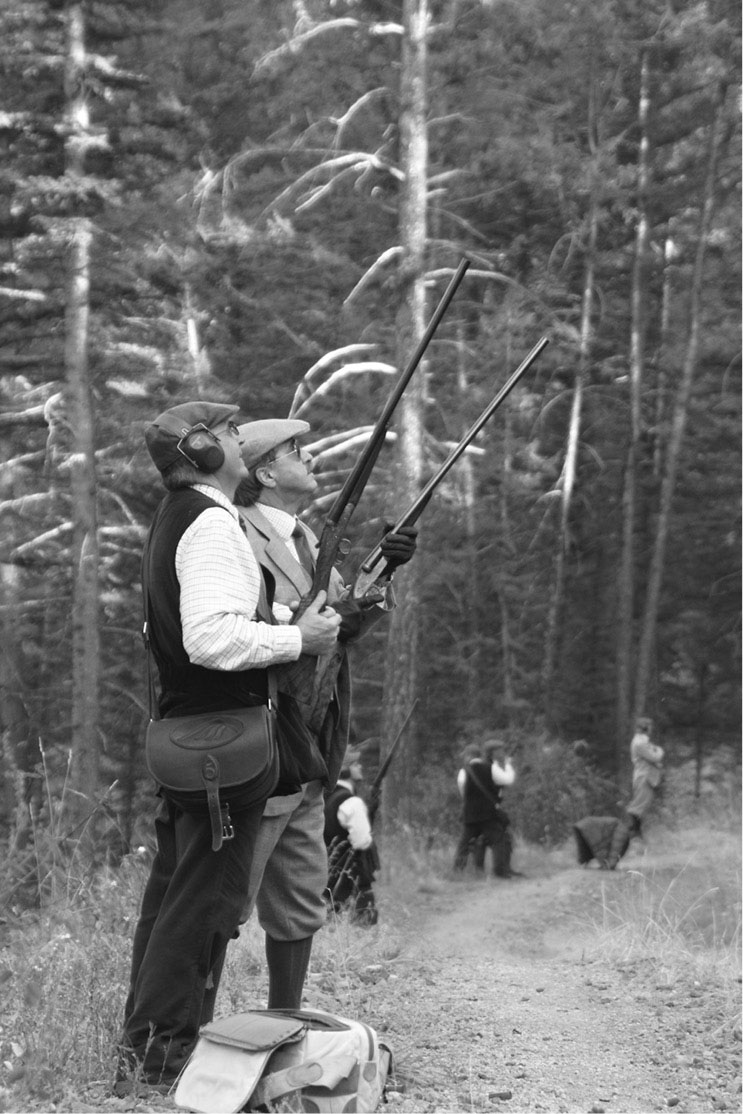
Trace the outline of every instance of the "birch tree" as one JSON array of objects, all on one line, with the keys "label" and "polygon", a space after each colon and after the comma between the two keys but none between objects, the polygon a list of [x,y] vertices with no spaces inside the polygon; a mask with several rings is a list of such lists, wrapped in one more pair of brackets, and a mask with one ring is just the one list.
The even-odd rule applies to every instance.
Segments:
[{"label": "birch tree", "polygon": [[[99,603],[99,552],[94,445],[94,415],[90,391],[88,359],[90,301],[90,260],[93,231],[89,217],[77,216],[69,221],[69,245],[65,324],[65,401],[70,432],[69,475],[73,532],[72,553],[73,570],[72,627],[72,702],[71,745],[73,756],[71,786],[75,797],[70,810],[81,819],[90,813],[97,796],[99,784],[98,709],[100,677]],[[73,3],[67,10],[67,52],[65,82],[69,135],[66,151],[66,173],[73,187],[85,176],[85,156],[92,140],[85,88],[86,57],[84,9],[82,3]]]},{"label": "birch tree", "polygon": [[[402,174],[399,215],[400,240],[403,251],[400,271],[402,300],[397,321],[397,363],[400,368],[405,366],[425,331],[428,161],[427,120],[427,68],[428,0],[404,0],[400,87],[400,167]],[[394,739],[396,724],[402,723],[407,709],[412,706],[416,690],[420,600],[420,563],[413,560],[405,571],[404,587],[391,618],[386,664],[382,734],[384,739]],[[399,428],[397,489],[402,495],[404,506],[412,503],[421,487],[424,379],[420,376],[413,380],[401,403]],[[395,778],[385,799],[388,814],[397,811],[410,786],[410,754],[415,748],[414,723],[409,743],[403,752],[399,778]]]},{"label": "birch tree", "polygon": [[723,90],[709,130],[706,179],[701,200],[688,309],[689,329],[681,374],[671,415],[670,432],[664,462],[658,519],[656,527],[639,639],[634,687],[634,715],[643,714],[648,700],[651,660],[657,625],[657,619],[672,506],[691,393],[697,368],[701,334],[704,287],[704,264],[714,212],[716,178],[725,118]]}]

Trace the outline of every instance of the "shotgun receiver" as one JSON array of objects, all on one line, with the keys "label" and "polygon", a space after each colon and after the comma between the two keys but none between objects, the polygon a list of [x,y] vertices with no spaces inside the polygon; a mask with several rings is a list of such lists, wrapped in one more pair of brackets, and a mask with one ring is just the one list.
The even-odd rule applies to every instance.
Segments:
[{"label": "shotgun receiver", "polygon": [[[420,341],[392,391],[370,435],[369,439],[331,507],[322,529],[311,591],[301,600],[293,621],[302,615],[319,591],[328,589],[331,573],[344,544],[344,532],[367,483],[384,443],[393,414],[470,264],[463,258],[451,279]],[[298,661],[279,667],[280,688],[295,699],[307,724],[314,730],[319,730],[326,711],[329,695],[335,683],[344,650],[340,645],[332,654],[321,659],[303,654]]]},{"label": "shotgun receiver", "polygon": [[[477,419],[438,470],[425,486],[415,501],[391,529],[393,533],[405,526],[411,526],[416,522],[429,502],[433,494],[449,471],[548,343],[548,338],[542,337]],[[381,559],[381,549],[378,544],[367,556],[361,564],[353,585],[352,594],[355,599],[374,598],[375,587],[380,587],[389,576],[385,569],[375,577],[373,571]]]}]

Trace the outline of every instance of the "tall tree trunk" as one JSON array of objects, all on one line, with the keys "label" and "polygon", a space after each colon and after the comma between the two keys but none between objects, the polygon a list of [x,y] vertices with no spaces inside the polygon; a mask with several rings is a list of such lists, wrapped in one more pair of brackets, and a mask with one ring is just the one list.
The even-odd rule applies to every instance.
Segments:
[{"label": "tall tree trunk", "polygon": [[596,189],[594,187],[589,215],[581,312],[580,345],[561,481],[560,502],[560,523],[555,564],[555,579],[548,614],[543,679],[544,718],[552,731],[559,728],[551,706],[559,645],[560,621],[564,605],[569,535],[569,523],[576,478],[585,380],[591,352],[595,262],[598,222],[598,205]]},{"label": "tall tree trunk", "polygon": [[[99,780],[98,715],[100,660],[98,616],[98,573],[99,563],[94,446],[94,422],[90,391],[88,363],[91,226],[89,219],[81,217],[71,220],[66,309],[65,367],[67,408],[71,429],[70,480],[73,523],[72,683],[72,711],[71,736],[72,758],[70,811],[81,821],[89,814],[97,795]],[[66,88],[70,135],[67,147],[67,175],[73,179],[84,175],[88,122],[85,83],[84,11],[81,3],[68,6]]]},{"label": "tall tree trunk", "polygon": [[[425,259],[427,236],[427,175],[428,163],[426,74],[427,0],[404,0],[400,98],[400,162],[404,177],[401,191],[400,241],[404,249],[401,271],[403,300],[398,314],[396,360],[400,369],[407,363],[426,328]],[[384,684],[383,739],[389,743],[414,700],[417,683],[418,625],[421,594],[419,562],[414,560],[402,571],[397,606],[391,615]],[[398,498],[402,505],[412,503],[420,490],[422,472],[423,378],[419,371],[402,397],[400,408],[397,469]],[[405,819],[416,745],[415,722],[411,723],[408,745],[403,749],[397,770],[399,776],[392,780],[384,797],[383,820],[395,815]]]},{"label": "tall tree trunk", "polygon": [[[480,719],[483,687],[480,682],[480,633],[478,621],[480,592],[478,580],[476,495],[476,482],[471,456],[465,452],[457,465],[464,513],[465,551],[464,557],[467,567],[463,597],[462,626],[465,632],[463,643],[466,656],[465,667],[465,699],[474,719]],[[459,399],[464,402],[468,399],[469,387],[465,357],[466,349],[463,328],[460,324],[458,331],[457,357],[457,385]],[[460,432],[463,437],[470,423],[465,423],[465,427]]]},{"label": "tall tree trunk", "polygon": [[[511,410],[509,405],[504,405],[503,421],[501,482],[499,486],[499,515],[501,544],[503,548],[502,569],[507,569],[510,564],[512,530],[510,518],[510,497],[512,489],[513,451],[513,440]],[[513,711],[515,698],[514,673],[514,657],[508,596],[505,583],[506,577],[500,577],[496,575],[500,623],[500,633],[502,672],[502,705],[509,717]],[[505,318],[505,340],[504,363],[506,367],[512,366],[512,317],[511,310],[506,297]]]},{"label": "tall tree trunk", "polygon": [[672,504],[692,386],[697,364],[701,326],[704,262],[714,205],[715,179],[722,136],[724,113],[719,105],[710,132],[706,179],[700,214],[697,246],[692,277],[688,317],[689,321],[689,333],[680,384],[675,398],[660,497],[660,507],[650,566],[647,591],[638,649],[635,682],[635,715],[643,714],[647,700],[651,658],[654,644],[666,546],[670,522]]},{"label": "tall tree trunk", "polygon": [[632,656],[634,640],[635,574],[635,533],[637,513],[637,472],[641,427],[641,397],[644,367],[645,327],[643,308],[646,284],[646,264],[649,236],[649,223],[646,208],[646,200],[649,175],[649,147],[648,124],[650,109],[649,79],[650,75],[649,55],[646,49],[641,58],[639,113],[638,123],[640,135],[637,186],[637,222],[631,298],[630,379],[630,419],[629,442],[626,459],[622,503],[622,540],[618,584],[617,703],[615,743],[616,770],[621,779],[628,771],[627,745],[632,694]]}]

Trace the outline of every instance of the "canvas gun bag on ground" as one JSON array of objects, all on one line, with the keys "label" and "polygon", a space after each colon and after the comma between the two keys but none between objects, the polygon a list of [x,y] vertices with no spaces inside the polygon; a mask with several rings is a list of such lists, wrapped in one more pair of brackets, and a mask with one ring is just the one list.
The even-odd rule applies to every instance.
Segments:
[{"label": "canvas gun bag on ground", "polygon": [[391,1051],[378,1040],[376,1032],[362,1022],[346,1019],[326,1012],[309,1010],[252,1011],[223,1018],[203,1026],[196,1046],[178,1081],[174,1096],[177,1107],[197,1112],[280,1111],[363,1114],[376,1111],[382,1098],[391,1062]]},{"label": "canvas gun bag on ground", "polygon": [[269,797],[279,778],[279,758],[276,724],[276,683],[273,669],[268,671],[268,704],[181,717],[155,718],[156,703],[148,618],[148,591],[145,561],[143,567],[143,592],[145,611],[143,634],[148,662],[149,721],[145,738],[145,755],[147,767],[163,795],[187,812],[208,815],[211,821],[212,849],[217,852],[224,842],[234,836],[230,817]]}]

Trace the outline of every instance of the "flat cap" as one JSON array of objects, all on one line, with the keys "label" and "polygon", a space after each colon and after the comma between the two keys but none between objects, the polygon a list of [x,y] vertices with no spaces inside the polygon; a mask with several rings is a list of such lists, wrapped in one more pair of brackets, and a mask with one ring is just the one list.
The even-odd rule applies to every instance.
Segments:
[{"label": "flat cap", "polygon": [[151,458],[160,472],[164,472],[168,467],[176,462],[184,459],[177,447],[178,443],[187,431],[195,426],[202,424],[211,429],[232,418],[239,412],[240,406],[200,401],[195,401],[177,405],[161,413],[145,430],[145,439]]},{"label": "flat cap", "polygon": [[309,422],[293,419],[266,419],[238,425],[242,441],[241,454],[248,469],[269,452],[290,439],[306,433],[310,427]]}]

